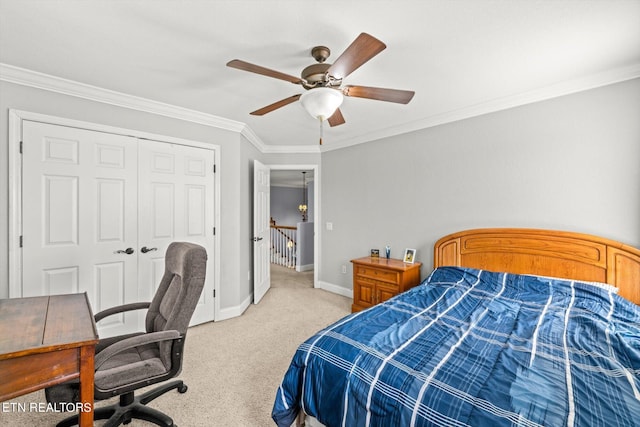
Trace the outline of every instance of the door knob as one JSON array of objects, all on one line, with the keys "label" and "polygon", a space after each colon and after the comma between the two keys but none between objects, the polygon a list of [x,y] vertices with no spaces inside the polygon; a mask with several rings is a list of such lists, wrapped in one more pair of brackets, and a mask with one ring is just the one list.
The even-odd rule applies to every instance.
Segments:
[{"label": "door knob", "polygon": [[146,248],[148,247],[144,246],[140,249],[142,253],[147,253],[153,251],[157,251],[157,249],[156,247],[150,248]]},{"label": "door knob", "polygon": [[254,242],[258,242],[259,241],[264,239],[261,237],[254,237],[253,240]]},{"label": "door knob", "polygon": [[125,254],[129,255],[134,253],[134,249],[130,247],[124,250],[119,250],[113,252],[116,254]]}]

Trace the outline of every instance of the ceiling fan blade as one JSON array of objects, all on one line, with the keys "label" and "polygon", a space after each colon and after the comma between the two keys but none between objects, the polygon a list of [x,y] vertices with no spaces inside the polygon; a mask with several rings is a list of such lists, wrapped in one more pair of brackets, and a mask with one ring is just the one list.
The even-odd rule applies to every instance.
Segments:
[{"label": "ceiling fan blade", "polygon": [[243,61],[241,60],[235,59],[225,64],[229,67],[235,68],[241,70],[247,71],[283,80],[288,81],[295,84],[301,84],[302,82],[301,78],[293,76],[273,70],[260,66]]},{"label": "ceiling fan blade", "polygon": [[342,91],[345,96],[356,97],[378,100],[397,103],[406,104],[410,102],[416,92],[410,91],[394,89],[348,85],[343,87]]},{"label": "ceiling fan blade", "polygon": [[339,108],[334,112],[335,113],[328,118],[328,122],[331,127],[337,126],[345,123],[345,120]]},{"label": "ceiling fan blade", "polygon": [[298,94],[281,100],[250,113],[252,115],[256,115],[261,116],[265,114],[287,105],[296,101],[300,98],[301,94]]},{"label": "ceiling fan blade", "polygon": [[386,48],[386,44],[366,33],[361,33],[343,53],[336,60],[327,70],[328,74],[338,79],[344,78]]}]

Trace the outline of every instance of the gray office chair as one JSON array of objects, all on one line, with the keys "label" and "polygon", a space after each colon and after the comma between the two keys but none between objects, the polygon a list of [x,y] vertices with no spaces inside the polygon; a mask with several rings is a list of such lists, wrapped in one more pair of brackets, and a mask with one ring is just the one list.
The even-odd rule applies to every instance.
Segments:
[{"label": "gray office chair", "polygon": [[[146,316],[146,332],[101,339],[96,346],[94,399],[99,400],[119,396],[119,403],[94,409],[94,419],[109,419],[102,427],[112,427],[130,423],[132,419],[141,419],[166,427],[176,427],[171,417],[144,405],[174,388],[180,393],[187,392],[187,386],[180,380],[175,380],[134,397],[134,391],[143,387],[170,379],[178,375],[182,367],[183,348],[188,326],[204,286],[207,254],[203,247],[190,243],[174,242],[168,247],[165,258],[165,272],[151,303],[134,303],[108,309],[94,315],[96,322],[110,315],[138,309],[148,309]],[[77,381],[54,386],[45,390],[47,400],[52,403],[76,402],[80,399]],[[78,415],[59,422],[57,427],[78,425]]]}]

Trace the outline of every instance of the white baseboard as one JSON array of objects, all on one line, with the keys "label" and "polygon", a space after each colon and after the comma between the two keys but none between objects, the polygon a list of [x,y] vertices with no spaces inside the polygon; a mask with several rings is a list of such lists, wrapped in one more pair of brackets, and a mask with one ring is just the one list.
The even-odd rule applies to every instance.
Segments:
[{"label": "white baseboard", "polygon": [[297,265],[296,267],[296,271],[299,272],[309,271],[314,269],[314,264],[312,263],[313,264],[301,265]]},{"label": "white baseboard", "polygon": [[220,321],[230,319],[236,317],[238,317],[243,314],[246,309],[250,306],[253,300],[253,293],[251,293],[242,303],[236,306],[224,308],[221,308],[219,312],[215,317],[215,321]]},{"label": "white baseboard", "polygon": [[322,289],[326,290],[330,292],[338,294],[349,298],[353,298],[353,290],[349,289],[330,283],[318,280],[316,287]]},{"label": "white baseboard", "polygon": [[[221,308],[219,312],[215,317],[215,321],[220,321],[230,319],[236,317],[241,316],[251,304],[253,300],[253,293],[251,293],[242,303],[236,306]],[[353,298],[353,293],[352,289],[348,289],[337,285],[322,281],[318,281],[316,287],[324,290],[350,298]]]}]

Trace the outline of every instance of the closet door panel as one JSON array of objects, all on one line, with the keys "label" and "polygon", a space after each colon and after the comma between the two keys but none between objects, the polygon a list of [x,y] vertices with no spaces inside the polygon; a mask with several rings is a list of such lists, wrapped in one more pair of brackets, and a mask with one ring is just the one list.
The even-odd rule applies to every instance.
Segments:
[{"label": "closet door panel", "polygon": [[213,261],[214,179],[213,165],[215,160],[214,151],[202,148],[144,140],[139,140],[139,246],[153,250],[139,255],[139,298],[143,300],[150,297],[155,291],[158,273],[163,270],[165,253],[169,244],[174,241],[186,241],[199,244],[206,248],[208,253],[207,277],[204,289],[192,320],[192,325],[213,320],[213,291],[214,265]]},{"label": "closet door panel", "polygon": [[[38,122],[23,121],[22,185],[22,223],[23,246],[22,297],[81,292],[87,292],[94,312],[116,305],[137,301],[137,254],[116,253],[137,245],[137,141],[130,137]],[[136,324],[134,315],[109,320],[98,324],[101,335],[125,332]]]}]

